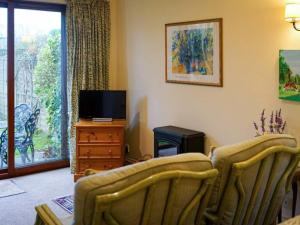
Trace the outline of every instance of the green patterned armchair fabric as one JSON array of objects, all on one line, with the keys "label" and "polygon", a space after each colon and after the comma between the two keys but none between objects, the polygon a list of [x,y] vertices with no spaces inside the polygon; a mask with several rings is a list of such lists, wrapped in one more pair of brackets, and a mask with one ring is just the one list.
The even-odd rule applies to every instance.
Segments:
[{"label": "green patterned armchair fabric", "polygon": [[158,158],[112,170],[95,174],[79,179],[75,187],[74,219],[66,223],[57,218],[46,205],[38,206],[36,225],[52,224],[55,225],[67,224],[82,225],[140,225],[157,225],[161,224],[168,225],[188,225],[203,224],[203,217],[210,195],[213,183],[218,173],[217,170],[212,168],[212,164],[209,158],[200,153],[190,153],[175,156]]},{"label": "green patterned armchair fabric", "polygon": [[299,161],[300,149],[296,149],[296,140],[292,137],[288,135],[280,135],[268,134],[246,141],[234,145],[217,148],[212,152],[211,158],[214,168],[218,169],[219,174],[216,180],[211,198],[209,204],[209,208],[206,214],[208,224],[237,225],[268,225],[275,221],[278,212],[282,204],[285,195],[289,190],[293,174]]}]

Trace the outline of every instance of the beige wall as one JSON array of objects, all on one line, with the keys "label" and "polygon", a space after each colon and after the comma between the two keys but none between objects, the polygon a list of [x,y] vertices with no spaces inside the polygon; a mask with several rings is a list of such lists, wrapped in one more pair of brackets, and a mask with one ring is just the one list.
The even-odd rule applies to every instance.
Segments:
[{"label": "beige wall", "polygon": [[[225,145],[253,137],[255,133],[252,124],[253,120],[257,120],[262,109],[266,108],[268,115],[271,110],[281,108],[288,124],[288,133],[296,136],[300,142],[300,103],[283,101],[279,100],[277,91],[278,81],[278,49],[300,49],[300,32],[293,30],[292,26],[284,21],[284,1],[270,0],[222,0],[118,0],[117,10],[118,18],[118,47],[116,88],[128,89],[128,115],[129,119],[128,140],[131,148],[130,157],[138,157],[142,154],[153,153],[153,127],[171,124],[205,132],[207,136],[206,147],[213,145]],[[224,88],[173,84],[167,84],[164,80],[164,24],[168,23],[213,18],[222,17],[224,34],[223,40],[224,46]]]}]

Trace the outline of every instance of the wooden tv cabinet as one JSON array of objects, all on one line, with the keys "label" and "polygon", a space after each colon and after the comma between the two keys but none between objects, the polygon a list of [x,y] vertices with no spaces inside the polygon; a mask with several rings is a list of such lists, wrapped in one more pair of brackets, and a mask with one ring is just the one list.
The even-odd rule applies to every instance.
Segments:
[{"label": "wooden tv cabinet", "polygon": [[125,153],[124,142],[124,132],[126,124],[126,120],[118,120],[110,122],[96,122],[85,120],[81,120],[75,125],[76,129],[76,171],[74,177],[74,181],[83,176],[86,169],[105,170],[116,168],[124,165],[124,157]]}]

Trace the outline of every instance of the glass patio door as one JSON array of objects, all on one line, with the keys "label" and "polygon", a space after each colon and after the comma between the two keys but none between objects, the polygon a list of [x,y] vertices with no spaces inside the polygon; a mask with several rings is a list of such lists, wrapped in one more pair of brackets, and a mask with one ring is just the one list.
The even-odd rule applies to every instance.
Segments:
[{"label": "glass patio door", "polygon": [[7,8],[0,7],[0,174],[7,172],[8,165],[7,138]]},{"label": "glass patio door", "polygon": [[28,166],[32,164],[58,160],[61,159],[61,106],[62,105],[61,96],[61,13],[36,10],[20,9],[15,9],[15,105],[14,109],[15,121],[15,163],[16,167]]},{"label": "glass patio door", "polygon": [[13,176],[62,167],[68,165],[67,113],[66,75],[64,13],[64,6],[35,3],[17,2],[7,1],[7,8],[0,8],[0,179],[3,172],[9,176]]}]

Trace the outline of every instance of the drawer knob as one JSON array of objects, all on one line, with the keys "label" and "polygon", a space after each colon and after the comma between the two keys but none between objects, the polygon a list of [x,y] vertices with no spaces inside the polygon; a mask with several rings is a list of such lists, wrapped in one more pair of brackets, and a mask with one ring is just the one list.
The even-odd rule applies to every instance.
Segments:
[{"label": "drawer knob", "polygon": [[109,154],[112,154],[112,150],[110,148],[108,151]]}]

